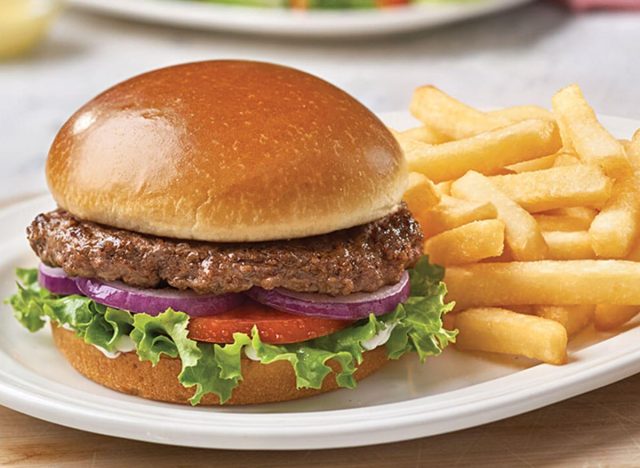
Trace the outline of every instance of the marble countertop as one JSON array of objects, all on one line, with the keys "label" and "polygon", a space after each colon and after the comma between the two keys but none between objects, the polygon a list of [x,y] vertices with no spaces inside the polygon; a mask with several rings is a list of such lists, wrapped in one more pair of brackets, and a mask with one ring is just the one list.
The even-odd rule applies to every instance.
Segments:
[{"label": "marble countertop", "polygon": [[548,104],[553,91],[570,82],[579,82],[600,113],[640,118],[640,14],[603,12],[573,15],[553,3],[539,2],[501,14],[430,31],[380,39],[325,42],[257,37],[173,29],[105,18],[72,11],[65,12],[56,24],[48,40],[32,56],[0,64],[0,200],[6,200],[45,190],[43,164],[50,142],[65,119],[79,106],[105,88],[132,75],[154,68],[180,62],[216,58],[247,58],[279,62],[304,69],[332,81],[354,95],[376,112],[406,109],[413,87],[431,82],[478,107],[526,103]]}]

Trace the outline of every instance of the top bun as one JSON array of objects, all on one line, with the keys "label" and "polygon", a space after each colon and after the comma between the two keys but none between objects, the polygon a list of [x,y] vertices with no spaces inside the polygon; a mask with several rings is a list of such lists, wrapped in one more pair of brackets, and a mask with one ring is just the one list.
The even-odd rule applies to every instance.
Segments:
[{"label": "top bun", "polygon": [[383,123],[370,111],[346,93],[317,77],[283,66],[249,61],[209,61],[169,67],[143,74],[112,87],[82,107],[66,122],[52,144],[46,166],[48,184],[57,204],[79,218],[156,236],[223,242],[259,241],[303,237],[339,230],[375,220],[393,211],[402,197],[407,171],[399,145]]}]

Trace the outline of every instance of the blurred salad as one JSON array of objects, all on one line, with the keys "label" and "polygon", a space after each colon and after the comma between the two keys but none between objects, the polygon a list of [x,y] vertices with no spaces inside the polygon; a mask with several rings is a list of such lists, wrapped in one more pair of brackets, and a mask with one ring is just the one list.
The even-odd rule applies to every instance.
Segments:
[{"label": "blurred salad", "polygon": [[[208,3],[229,4],[245,6],[276,8],[285,8],[305,10],[308,9],[366,9],[383,8],[409,4],[414,3],[422,3],[422,1],[412,0],[195,0],[198,1]],[[438,1],[453,1],[451,0],[435,0]]]}]

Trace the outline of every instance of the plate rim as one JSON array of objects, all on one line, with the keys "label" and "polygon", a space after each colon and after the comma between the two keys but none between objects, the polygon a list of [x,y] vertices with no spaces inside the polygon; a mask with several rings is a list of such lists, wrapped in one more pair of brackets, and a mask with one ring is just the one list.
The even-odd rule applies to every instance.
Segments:
[{"label": "plate rim", "polygon": [[[194,409],[167,404],[151,404],[145,400],[122,403],[126,407],[106,414],[100,401],[80,404],[70,396],[61,397],[57,390],[65,384],[54,382],[47,387],[37,387],[38,379],[47,380],[38,374],[34,383],[22,381],[10,373],[13,365],[7,354],[0,352],[0,404],[35,417],[66,426],[91,432],[143,441],[204,448],[289,450],[350,447],[392,442],[439,434],[474,426],[516,415],[554,403],[625,378],[640,371],[640,327],[636,327],[581,350],[576,361],[561,367],[542,364],[495,379],[443,393],[394,402],[347,409],[310,412],[250,414]],[[8,219],[18,213],[33,213],[52,201],[48,194],[8,206],[0,211],[0,220]],[[23,240],[15,233],[0,234],[0,252]],[[388,122],[400,121],[408,124],[411,119],[404,111],[379,114],[380,118]],[[640,126],[640,121],[626,118],[602,116],[603,120],[614,125]],[[624,340],[633,336],[633,346],[616,346],[616,342]],[[377,415],[374,421],[357,417],[372,411]],[[491,387],[496,387],[496,382],[505,383],[497,394]],[[582,354],[595,354],[595,358],[580,360]],[[156,433],[150,433],[148,420],[153,421]],[[89,417],[93,424],[89,427],[86,421]],[[1,260],[6,265],[11,260]],[[248,437],[253,439],[248,447]],[[444,399],[449,405],[441,405]],[[139,417],[142,411],[146,418]]]}]

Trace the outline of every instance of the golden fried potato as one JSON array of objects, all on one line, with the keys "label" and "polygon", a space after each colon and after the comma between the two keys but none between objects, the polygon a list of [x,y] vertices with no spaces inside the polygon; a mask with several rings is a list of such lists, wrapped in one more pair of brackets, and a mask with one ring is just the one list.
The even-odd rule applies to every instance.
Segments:
[{"label": "golden fried potato", "polygon": [[634,244],[626,258],[628,260],[636,262],[640,262],[640,241],[639,241]]},{"label": "golden fried potato", "polygon": [[611,331],[619,328],[636,316],[640,311],[640,306],[618,305],[602,304],[596,306],[594,316],[594,324],[597,329],[603,331]]},{"label": "golden fried potato", "polygon": [[556,125],[552,122],[540,120],[528,120],[468,138],[435,145],[429,145],[411,140],[402,144],[410,169],[424,174],[435,182],[450,181],[462,176],[471,169],[487,175],[494,175],[503,172],[505,166],[519,162],[537,158],[554,153],[561,147]]},{"label": "golden fried potato", "polygon": [[446,266],[476,262],[485,258],[496,257],[502,254],[504,246],[504,223],[496,219],[490,220],[475,221],[441,233],[426,240],[424,244],[424,252],[429,256],[432,263]]},{"label": "golden fried potato", "polygon": [[459,332],[456,341],[456,348],[469,351],[481,351],[524,356],[552,364],[561,364],[565,362],[568,337],[565,327],[556,321],[536,316],[522,314],[501,308],[476,308],[463,311],[456,315],[455,324]]},{"label": "golden fried potato", "polygon": [[542,231],[587,231],[590,227],[593,220],[597,214],[596,210],[592,208],[582,207],[572,207],[553,210],[533,215]]},{"label": "golden fried potato", "polygon": [[546,260],[534,262],[482,263],[448,267],[445,273],[445,282],[449,292],[446,300],[455,301],[459,309],[470,307],[501,305],[500,306],[538,304],[543,300],[548,304],[561,305],[613,304],[620,305],[640,305],[640,263],[623,260],[576,260],[564,261]]},{"label": "golden fried potato", "polygon": [[411,172],[408,177],[408,181],[407,188],[403,196],[404,200],[412,213],[419,217],[423,212],[436,205],[440,202],[441,196],[433,183],[425,176],[419,173]]},{"label": "golden fried potato", "polygon": [[617,330],[640,313],[640,129],[629,139],[619,139],[606,131],[576,84],[558,91],[552,98],[552,112],[538,106],[518,106],[484,112],[463,103],[430,85],[415,90],[410,110],[424,125],[396,134],[412,172],[409,191],[406,199],[425,233],[424,249],[434,262],[446,266],[447,301],[456,301],[455,313],[445,317],[448,328],[459,328],[457,349],[521,355],[555,364],[566,362],[567,340],[592,323],[598,331]]},{"label": "golden fried potato", "polygon": [[593,321],[595,306],[591,305],[558,306],[548,305],[539,305],[534,307],[535,314],[544,318],[556,321],[564,326],[569,337],[573,336],[587,326]]},{"label": "golden fried potato", "polygon": [[566,134],[561,137],[566,138],[579,157],[585,162],[599,165],[610,175],[615,175],[618,171],[629,169],[629,163],[623,147],[620,142],[609,133],[599,122],[593,110],[586,101],[580,88],[574,84],[563,89],[556,93],[552,99],[553,110],[559,125]]},{"label": "golden fried potato", "polygon": [[534,216],[542,232],[553,232],[555,231],[564,232],[587,231],[590,227],[590,223],[586,222],[582,219],[568,216],[541,214],[534,215]]},{"label": "golden fried potato", "polygon": [[543,231],[543,236],[549,248],[548,258],[555,260],[568,260],[595,259],[596,255],[591,244],[589,233],[586,231]]},{"label": "golden fried potato", "polygon": [[556,156],[553,167],[558,167],[578,165],[582,164],[578,156],[574,153],[572,153],[564,150],[560,152]]},{"label": "golden fried potato", "polygon": [[541,170],[546,169],[553,167],[558,153],[557,153],[526,161],[525,161],[506,166],[507,170],[512,173],[522,173]]},{"label": "golden fried potato", "polygon": [[424,125],[401,131],[393,131],[394,135],[399,141],[404,140],[415,140],[423,143],[432,144],[436,144],[443,143],[450,140],[450,139],[431,128]]},{"label": "golden fried potato", "polygon": [[539,106],[527,105],[510,107],[487,112],[481,111],[463,103],[431,85],[426,85],[415,90],[410,107],[412,114],[430,128],[452,139],[462,139],[514,123],[534,119],[543,120],[554,122],[556,117],[549,111]]},{"label": "golden fried potato", "polygon": [[518,260],[537,260],[546,258],[548,249],[537,223],[531,215],[506,195],[495,187],[488,178],[475,172],[468,172],[465,176],[454,182],[451,189],[454,196],[465,199],[478,202],[490,202],[497,208],[498,218],[504,222],[506,242],[514,258]]},{"label": "golden fried potato", "polygon": [[496,187],[529,212],[534,213],[560,208],[582,206],[598,206],[604,204],[610,197],[612,193],[612,182],[597,166],[577,165],[552,168],[538,171],[490,177],[491,181]]},{"label": "golden fried potato", "polygon": [[436,188],[441,195],[448,195],[452,194],[450,192],[452,181],[446,181],[444,182],[440,182],[436,184]]},{"label": "golden fried potato", "polygon": [[611,197],[594,219],[589,230],[592,245],[595,252],[601,258],[624,258],[630,251],[640,233],[640,171],[634,168],[620,173],[614,184]]},{"label": "golden fried potato", "polygon": [[477,202],[460,199],[444,195],[439,204],[423,212],[420,218],[421,226],[426,237],[431,237],[444,231],[450,230],[475,221],[497,218],[497,211],[494,205],[489,202]]},{"label": "golden fried potato", "polygon": [[510,119],[498,116],[492,116],[471,107],[455,99],[433,86],[423,86],[415,90],[410,106],[410,112],[427,126],[452,139],[466,138],[482,132],[495,129],[513,123]]},{"label": "golden fried potato", "polygon": [[627,150],[628,156],[631,161],[632,165],[636,168],[640,165],[640,129],[634,133],[631,141],[628,146]]}]

